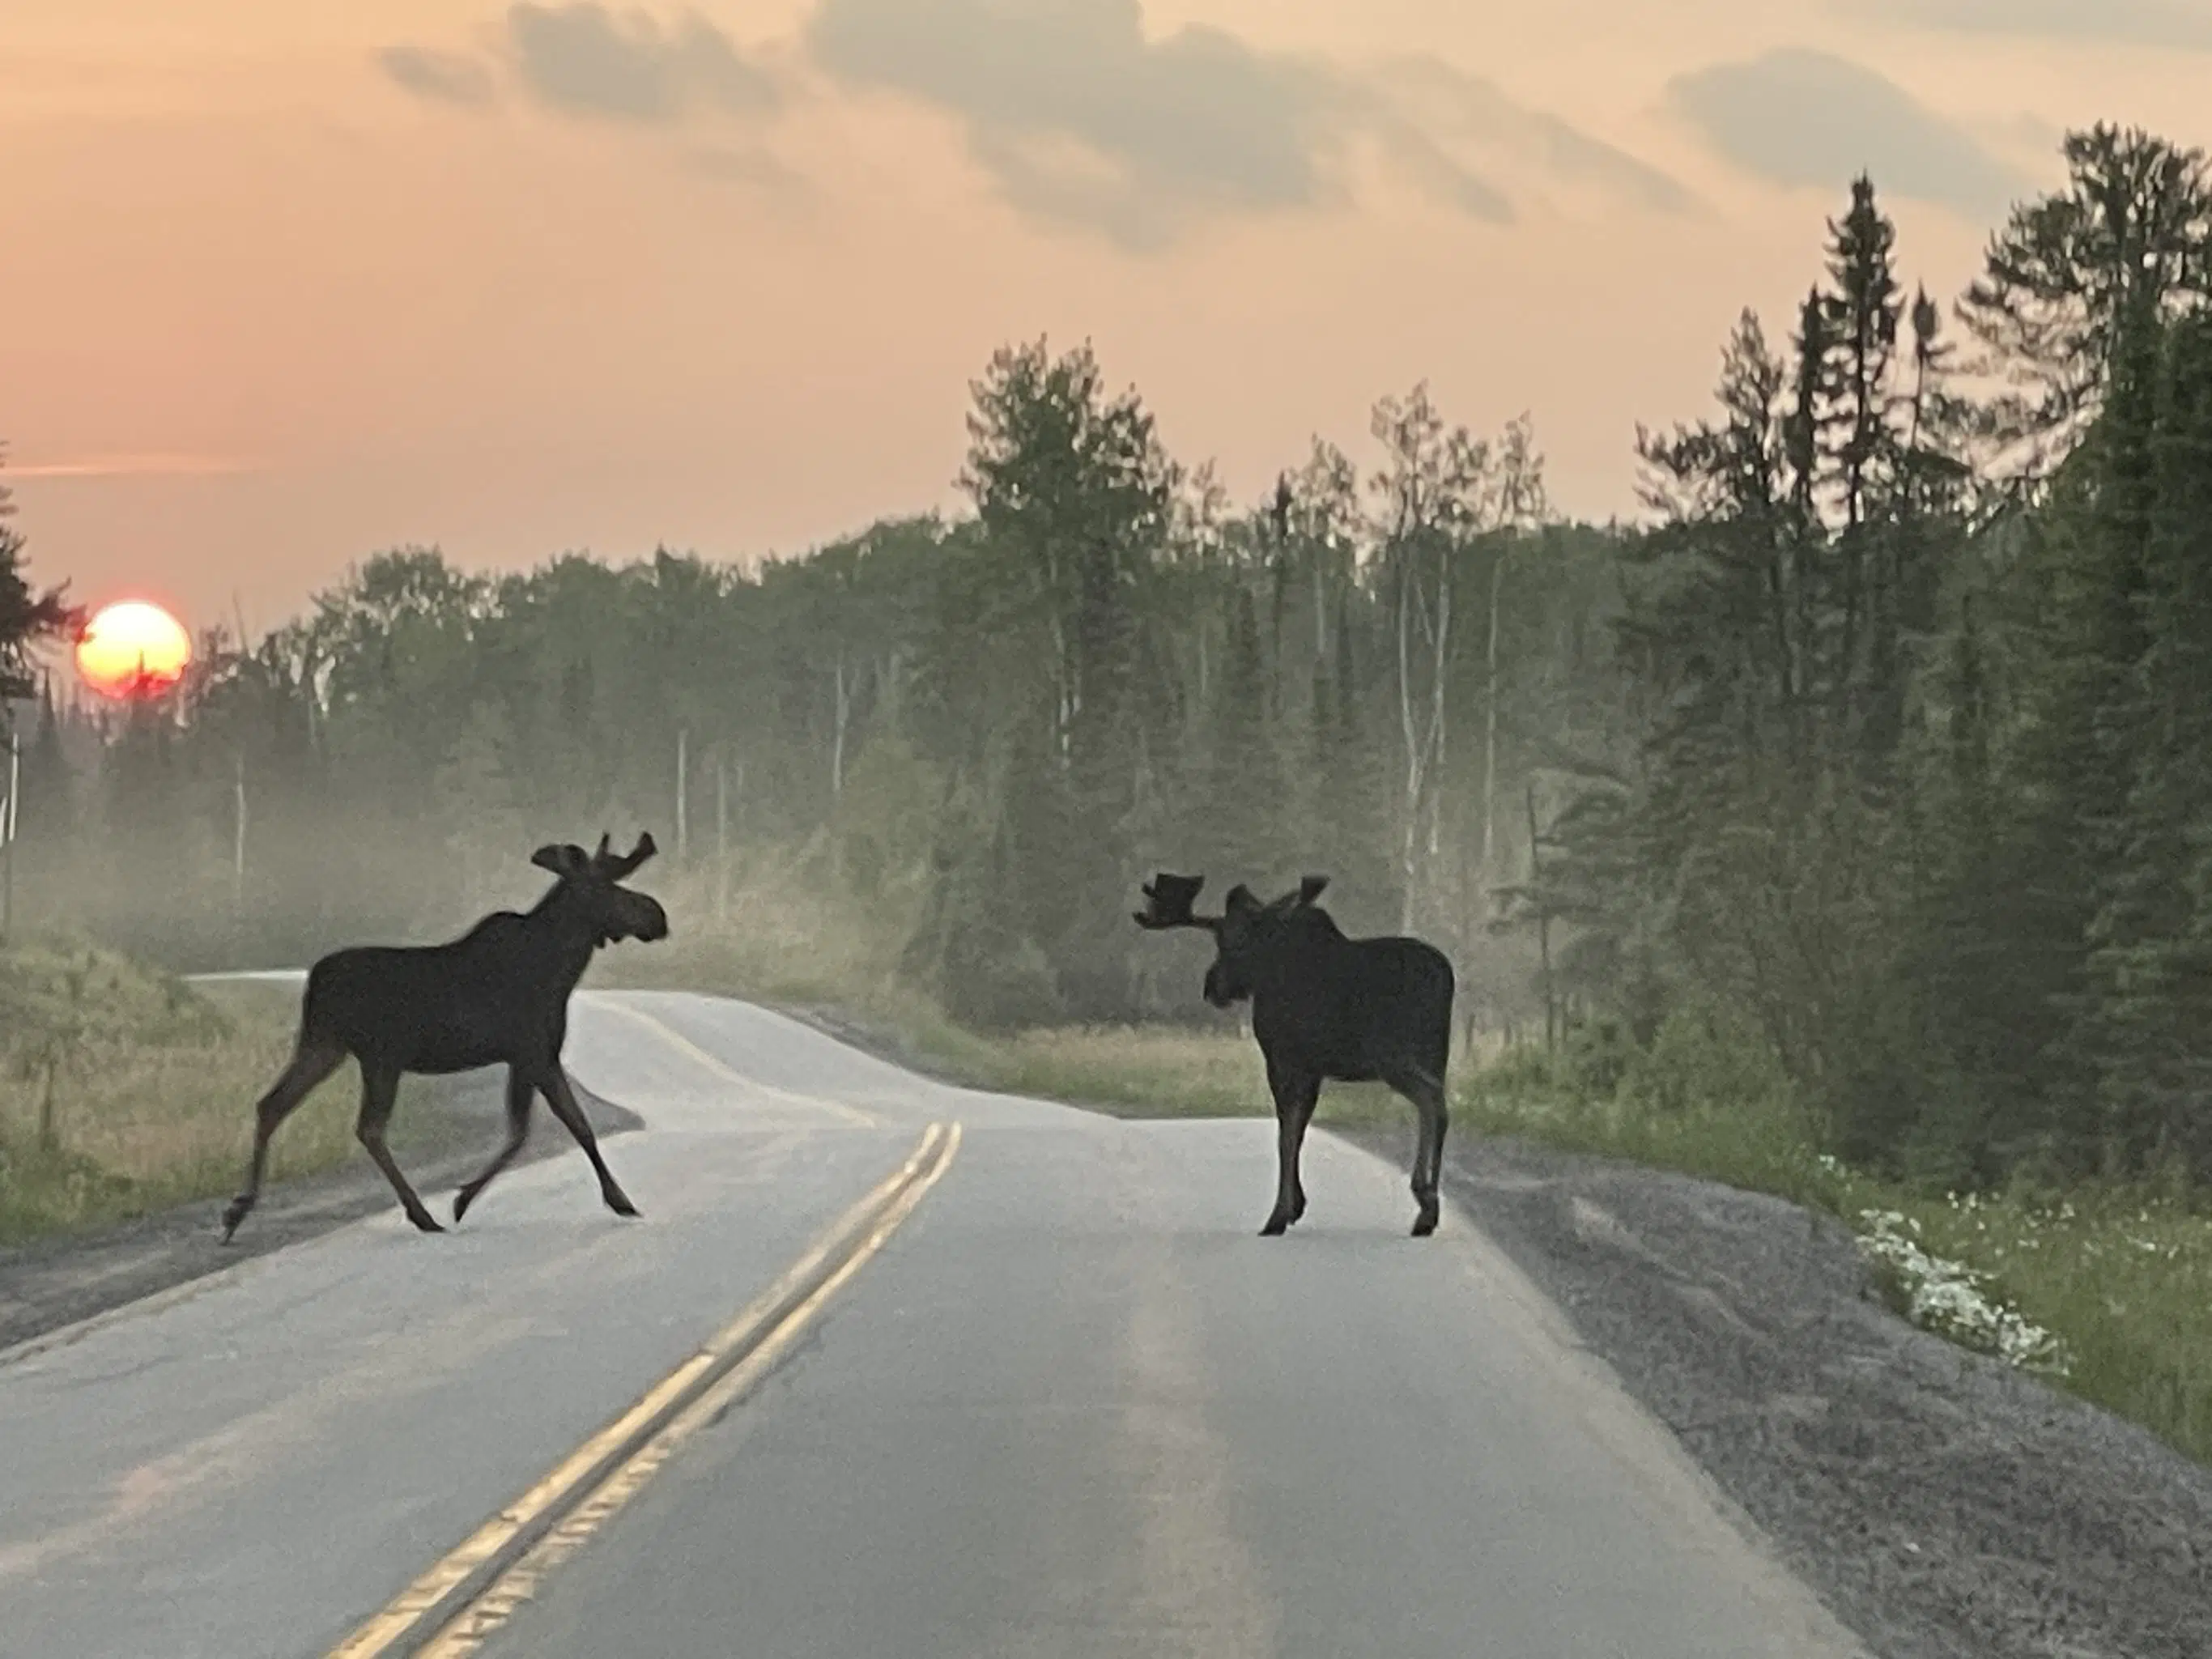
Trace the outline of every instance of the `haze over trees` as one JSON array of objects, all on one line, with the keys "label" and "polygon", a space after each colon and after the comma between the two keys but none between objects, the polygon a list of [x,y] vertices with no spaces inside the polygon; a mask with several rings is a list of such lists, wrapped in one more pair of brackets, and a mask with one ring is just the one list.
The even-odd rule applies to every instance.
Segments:
[{"label": "haze over trees", "polygon": [[[1712,415],[1638,436],[1650,520],[1632,527],[1563,524],[1548,510],[1534,428],[1471,433],[1417,386],[1379,400],[1356,448],[1321,441],[1249,506],[1165,452],[1148,410],[1083,348],[1008,347],[972,386],[965,515],[890,520],[807,556],[741,570],[667,552],[618,569],[579,555],[493,580],[414,548],[368,559],[294,622],[251,643],[214,635],[172,709],[125,720],[43,707],[27,757],[23,855],[45,915],[189,965],[304,960],[342,941],[436,938],[532,889],[523,854],[540,840],[651,827],[696,901],[670,904],[679,944],[747,891],[787,883],[834,896],[904,977],[975,1024],[1196,1017],[1195,969],[1128,926],[1138,882],[1163,866],[1274,890],[1320,871],[1347,929],[1419,932],[1453,955],[1472,1022],[1588,1048],[1696,1036],[1771,1050],[1838,1155],[1942,1184],[2179,1167],[2212,1176],[2212,178],[2198,154],[2103,126],[2067,140],[2068,182],[1994,232],[1983,277],[1953,307],[1917,285],[1872,180],[1850,185],[1790,317],[1744,316],[1723,348]],[[0,542],[0,607],[18,550]]]}]

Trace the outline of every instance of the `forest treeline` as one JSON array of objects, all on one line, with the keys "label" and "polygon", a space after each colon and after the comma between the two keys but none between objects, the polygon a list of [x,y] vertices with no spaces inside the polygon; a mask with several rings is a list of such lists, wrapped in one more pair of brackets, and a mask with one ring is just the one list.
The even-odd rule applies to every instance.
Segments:
[{"label": "forest treeline", "polygon": [[[2066,139],[2066,181],[1992,234],[1983,274],[1948,307],[1910,282],[1873,183],[1854,183],[1783,327],[1747,312],[1723,350],[1714,416],[1638,437],[1647,520],[1604,527],[1559,521],[1528,421],[1474,434],[1417,388],[1378,402],[1356,452],[1322,441],[1249,507],[1167,454],[1139,395],[1115,390],[1089,349],[1007,348],[973,385],[963,514],[890,520],[806,556],[740,569],[666,552],[620,568],[578,555],[498,579],[465,574],[428,549],[383,553],[258,641],[216,631],[171,706],[131,720],[27,702],[16,902],[24,923],[77,927],[183,965],[299,960],[346,940],[447,935],[483,906],[528,898],[530,846],[643,825],[702,884],[775,878],[832,890],[896,945],[901,973],[977,1026],[1189,1016],[1194,964],[1129,926],[1138,881],[1161,867],[1271,890],[1320,871],[1347,927],[1424,933],[1452,951],[1470,1019],[1581,1044],[1652,1042],[1689,1023],[1771,1048],[1838,1155],[1947,1184],[2179,1168],[2212,1176],[2212,178],[2197,151],[2101,126]],[[18,539],[0,556],[0,624],[36,632]]]}]

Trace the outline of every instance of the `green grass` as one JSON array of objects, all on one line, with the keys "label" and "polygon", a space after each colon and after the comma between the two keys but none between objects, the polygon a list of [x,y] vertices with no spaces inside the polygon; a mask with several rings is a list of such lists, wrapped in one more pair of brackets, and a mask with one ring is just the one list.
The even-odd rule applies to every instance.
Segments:
[{"label": "green grass", "polygon": [[[1673,1087],[1663,1059],[1632,1065],[1607,1091],[1577,1073],[1577,1065],[1527,1053],[1481,1068],[1461,1085],[1457,1121],[1480,1133],[1517,1136],[1574,1151],[1624,1158],[1786,1198],[1838,1214],[1863,1237],[1885,1235],[1916,1244],[1972,1310],[1970,1318],[1946,1313],[1947,1297],[1928,1294],[1918,1322],[1984,1351],[1996,1351],[1996,1327],[2008,1313],[2057,1340],[2058,1364],[2039,1365],[2077,1395],[2145,1426],[2199,1462],[2212,1462],[2212,1221],[2199,1195],[2122,1187],[2077,1188],[2061,1196],[2024,1190],[1986,1196],[1932,1194],[1848,1169],[1817,1152],[1808,1121],[1771,1077],[1735,1075],[1705,1092]],[[1877,1271],[1902,1311],[1914,1287],[1877,1261]]]},{"label": "green grass", "polygon": [[[289,1059],[298,1006],[295,992],[253,984],[196,988],[111,952],[75,943],[35,940],[0,951],[0,1245],[92,1227],[234,1190],[252,1144],[252,1105]],[[358,1086],[349,1066],[321,1086],[285,1125],[272,1146],[270,1179],[282,1181],[331,1169],[356,1151],[351,1131]],[[404,1103],[394,1144],[405,1144]]]},{"label": "green grass", "polygon": [[2081,1395],[2145,1425],[2201,1462],[2212,1462],[2212,1221],[2196,1200],[2123,1188],[2076,1189],[2060,1200],[2041,1196],[1911,1200],[1909,1209],[1929,1249],[1987,1272],[2030,1319],[2054,1332],[2069,1351],[2069,1386]]}]

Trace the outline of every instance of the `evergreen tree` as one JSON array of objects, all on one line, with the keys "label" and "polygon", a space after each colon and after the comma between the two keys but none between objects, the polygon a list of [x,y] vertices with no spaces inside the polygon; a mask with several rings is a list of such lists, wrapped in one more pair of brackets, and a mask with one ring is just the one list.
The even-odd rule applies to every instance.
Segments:
[{"label": "evergreen tree", "polygon": [[2128,945],[2135,924],[2122,909],[2100,916],[2105,884],[2124,869],[2128,804],[2142,712],[2135,675],[2147,643],[2142,599],[2153,497],[2157,341],[2147,330],[2131,337],[2096,425],[2059,474],[2025,575],[2010,596],[2023,657],[2016,829],[2006,856],[2018,896],[2013,945],[2043,1006],[2021,1010],[2023,1037],[2040,1047],[2044,1021],[2057,1018],[2057,1039],[2043,1050],[2039,1089],[2048,1146],[2066,1168],[2094,1169],[2112,1152],[2097,1102],[2097,1075],[2109,1059],[2109,1033],[2096,1018],[2098,995],[2090,980],[2090,951]]},{"label": "evergreen tree", "polygon": [[1893,268],[1894,227],[1880,208],[1871,179],[1863,175],[1853,182],[1850,206],[1842,221],[1830,221],[1830,334],[1836,353],[1830,407],[1823,423],[1840,522],[1833,545],[1834,665],[1829,678],[1836,701],[1837,738],[1851,747],[1861,777],[1880,783],[1899,736],[1904,694],[1902,587],[1909,553],[1897,516],[1902,442],[1892,422],[1893,370],[1904,307]]},{"label": "evergreen tree", "polygon": [[2212,1095],[2212,319],[2198,319],[2175,328],[2164,356],[2146,459],[2150,501],[2143,529],[2140,649],[2126,680],[2131,707],[2113,690],[2112,728],[2130,743],[2130,781],[2122,823],[2100,838],[2114,855],[2100,864],[2100,908],[2089,932],[2094,950],[2089,962],[2109,1156],[2123,1168],[2139,1170],[2175,1156],[2189,1159],[2200,1176],[2212,1176],[2212,1126],[2204,1109]]},{"label": "evergreen tree", "polygon": [[2143,132],[2100,123],[2063,141],[2069,181],[2063,190],[2019,205],[1988,243],[1984,270],[1959,302],[1959,316],[1983,349],[1981,367],[2008,386],[1984,410],[1984,429],[1997,465],[2040,476],[2071,451],[2099,410],[2137,320],[2163,319],[2212,299],[2212,177],[2203,154]]},{"label": "evergreen tree", "polygon": [[[10,491],[0,483],[0,708],[11,700],[28,700],[36,695],[37,683],[29,672],[27,651],[43,640],[64,636],[81,623],[82,613],[65,603],[65,588],[54,588],[41,593],[33,589],[24,572],[25,538],[9,521],[15,511]],[[0,462],[4,462],[4,447],[0,447]]]},{"label": "evergreen tree", "polygon": [[1110,399],[1088,346],[1053,359],[1042,342],[998,355],[975,390],[965,484],[975,501],[992,568],[1015,586],[1006,619],[1019,626],[1042,668],[1049,710],[1049,761],[1068,806],[1067,834],[1054,844],[1059,880],[1030,912],[1034,930],[1073,1006],[1096,1018],[1126,1015],[1133,993],[1130,942],[1115,924],[1132,883],[1143,718],[1134,668],[1139,652],[1141,607],[1168,525],[1176,474],[1158,445],[1151,416],[1133,393]]}]

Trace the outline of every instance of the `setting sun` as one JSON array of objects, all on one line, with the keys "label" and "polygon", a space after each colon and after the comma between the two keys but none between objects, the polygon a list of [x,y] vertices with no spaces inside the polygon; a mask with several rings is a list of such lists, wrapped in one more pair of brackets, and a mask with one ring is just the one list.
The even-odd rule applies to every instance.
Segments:
[{"label": "setting sun", "polygon": [[75,659],[81,678],[94,691],[116,699],[157,696],[178,684],[191,658],[191,639],[181,624],[160,606],[143,601],[128,601],[106,606],[91,617],[76,642]]}]

